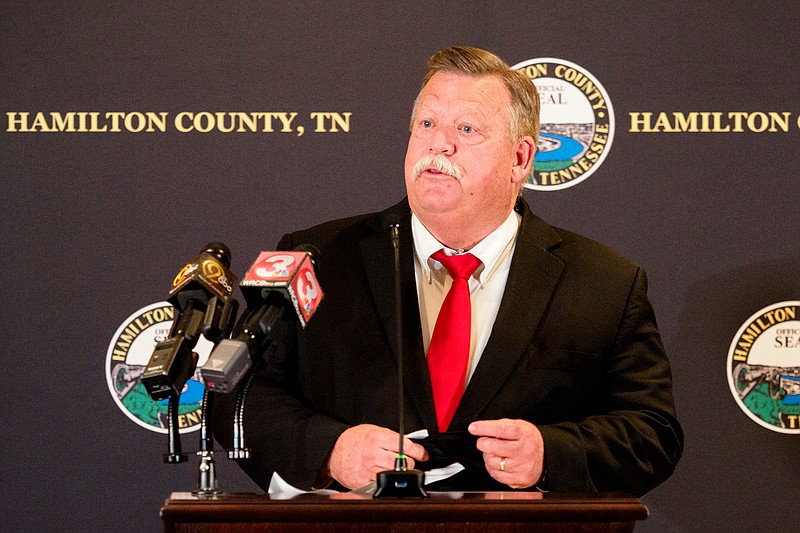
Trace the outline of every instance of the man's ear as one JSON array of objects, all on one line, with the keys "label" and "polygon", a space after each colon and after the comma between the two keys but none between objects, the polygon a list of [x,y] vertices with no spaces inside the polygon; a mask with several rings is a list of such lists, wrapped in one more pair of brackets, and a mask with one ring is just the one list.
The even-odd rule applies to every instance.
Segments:
[{"label": "man's ear", "polygon": [[531,136],[524,136],[517,144],[515,150],[515,163],[512,168],[512,182],[519,183],[525,180],[531,172],[536,151],[536,144]]}]

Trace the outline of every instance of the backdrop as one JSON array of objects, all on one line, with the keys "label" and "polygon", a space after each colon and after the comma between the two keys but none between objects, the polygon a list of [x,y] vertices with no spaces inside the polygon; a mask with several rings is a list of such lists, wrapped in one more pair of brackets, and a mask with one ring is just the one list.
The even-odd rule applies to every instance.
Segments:
[{"label": "backdrop", "polygon": [[[644,498],[652,517],[639,526],[640,531],[777,530],[794,528],[789,508],[800,497],[797,388],[800,365],[800,279],[798,170],[800,54],[796,42],[800,11],[794,2],[436,2],[170,2],[5,2],[0,6],[0,159],[4,287],[2,363],[2,522],[11,531],[72,530],[152,531],[161,528],[158,509],[170,492],[196,487],[196,458],[176,467],[161,463],[167,437],[138,423],[124,411],[109,365],[126,358],[118,330],[145,308],[164,299],[174,275],[211,240],[224,241],[233,251],[233,270],[241,276],[260,250],[272,249],[283,232],[391,205],[404,196],[402,173],[409,115],[428,56],[447,45],[466,44],[489,49],[513,64],[527,63],[546,102],[542,155],[572,146],[582,152],[537,160],[539,186],[523,193],[535,211],[549,221],[607,243],[641,263],[650,274],[650,293],[673,367],[677,408],[686,432],[686,452],[674,476]],[[256,490],[234,464],[218,454],[220,485],[226,491]],[[197,431],[183,436],[184,448],[196,449]],[[557,110],[582,99],[573,116]]]}]

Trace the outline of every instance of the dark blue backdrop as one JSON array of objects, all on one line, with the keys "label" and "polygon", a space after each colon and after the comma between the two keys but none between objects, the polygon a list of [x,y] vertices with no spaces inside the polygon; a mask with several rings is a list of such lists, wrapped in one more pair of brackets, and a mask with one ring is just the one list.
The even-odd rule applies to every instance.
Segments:
[{"label": "dark blue backdrop", "polygon": [[[396,3],[253,2],[211,4],[188,2],[4,2],[0,8],[0,164],[5,278],[2,365],[3,522],[11,530],[158,530],[158,509],[169,492],[194,488],[196,463],[172,467],[160,463],[166,439],[131,422],[111,399],[104,374],[106,350],[116,329],[133,311],[163,299],[174,273],[209,240],[223,240],[233,249],[233,269],[241,274],[260,250],[272,248],[282,233],[333,218],[386,207],[403,196],[402,170],[409,114],[427,57],[445,45],[468,44],[492,50],[512,64],[539,57],[561,58],[583,66],[605,86],[616,110],[615,140],[604,165],[582,184],[555,192],[525,192],[535,211],[550,221],[609,244],[643,264],[650,274],[652,299],[673,365],[679,415],[686,429],[686,454],[673,477],[643,499],[653,514],[641,531],[780,530],[794,527],[791,505],[800,497],[798,436],[776,433],[754,423],[738,408],[728,386],[725,368],[729,345],[740,326],[757,310],[777,302],[800,299],[798,101],[800,53],[794,44],[800,11],[792,2],[672,2],[406,2]],[[135,112],[297,112],[305,133],[152,133],[9,132],[9,112]],[[791,112],[789,132],[647,133],[630,131],[630,112]],[[349,132],[313,132],[312,112],[352,113]],[[234,464],[219,459],[220,482],[225,490],[255,490]]]}]

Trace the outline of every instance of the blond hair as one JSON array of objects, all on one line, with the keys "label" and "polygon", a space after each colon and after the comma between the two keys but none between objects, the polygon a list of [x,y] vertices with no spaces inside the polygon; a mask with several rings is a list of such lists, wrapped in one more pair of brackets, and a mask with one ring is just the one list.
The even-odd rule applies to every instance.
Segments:
[{"label": "blond hair", "polygon": [[[437,72],[453,73],[474,76],[496,76],[501,79],[510,94],[511,104],[509,109],[510,135],[512,141],[517,142],[525,136],[530,136],[537,142],[540,120],[540,105],[539,96],[534,84],[524,73],[510,68],[508,64],[497,56],[487,51],[477,48],[465,46],[453,46],[439,51],[429,59],[420,92]],[[418,94],[412,113],[412,128],[419,100]]]}]

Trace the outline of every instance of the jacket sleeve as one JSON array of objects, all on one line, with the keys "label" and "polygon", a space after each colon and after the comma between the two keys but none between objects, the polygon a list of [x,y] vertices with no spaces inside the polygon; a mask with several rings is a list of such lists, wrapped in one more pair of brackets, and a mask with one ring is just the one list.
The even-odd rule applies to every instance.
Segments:
[{"label": "jacket sleeve", "polygon": [[539,426],[545,443],[546,489],[557,491],[624,491],[639,496],[658,485],[672,473],[683,449],[683,432],[676,418],[672,393],[671,371],[657,327],[654,313],[647,297],[647,280],[643,270],[637,269],[610,353],[604,354],[597,405],[592,415],[580,421]]}]

